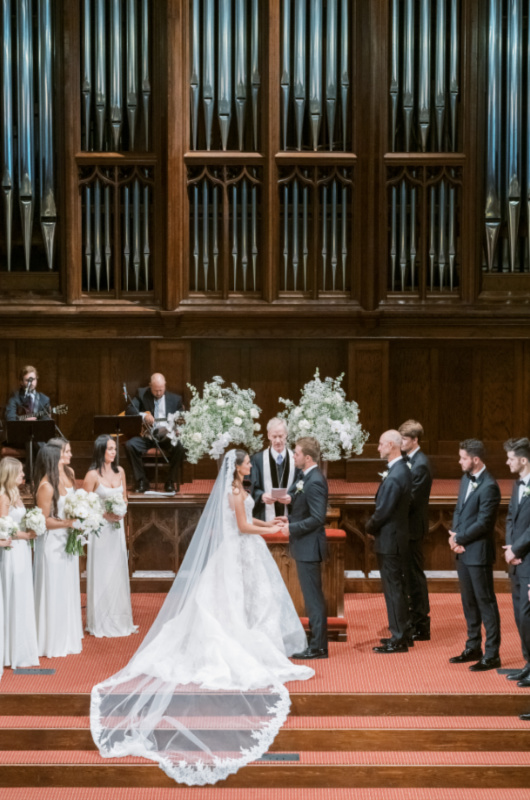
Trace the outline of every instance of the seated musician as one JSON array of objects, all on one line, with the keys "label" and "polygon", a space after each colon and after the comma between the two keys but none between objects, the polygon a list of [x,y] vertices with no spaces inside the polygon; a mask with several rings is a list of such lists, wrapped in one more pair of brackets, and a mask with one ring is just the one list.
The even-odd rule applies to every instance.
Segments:
[{"label": "seated musician", "polygon": [[19,389],[13,392],[7,403],[5,417],[7,421],[46,419],[50,419],[50,399],[44,394],[37,391],[38,373],[35,367],[30,365],[25,365],[20,371],[19,375],[20,385]]},{"label": "seated musician", "polygon": [[169,472],[165,487],[165,492],[175,492],[179,465],[183,458],[184,451],[180,441],[175,447],[165,435],[167,428],[164,424],[167,420],[167,415],[183,409],[182,399],[180,395],[166,391],[166,381],[164,376],[158,372],[151,376],[149,386],[145,388],[140,388],[132,402],[125,411],[127,415],[142,414],[144,425],[141,436],[134,437],[127,441],[125,445],[127,454],[133,470],[138,492],[142,493],[148,490],[149,486],[142,457],[147,451],[155,446],[155,441],[164,452],[169,460]]}]

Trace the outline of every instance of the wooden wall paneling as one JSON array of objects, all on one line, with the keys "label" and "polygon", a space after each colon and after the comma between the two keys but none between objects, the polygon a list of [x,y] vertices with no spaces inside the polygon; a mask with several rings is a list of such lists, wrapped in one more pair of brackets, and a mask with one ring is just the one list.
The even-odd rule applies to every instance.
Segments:
[{"label": "wooden wall paneling", "polygon": [[63,87],[64,111],[64,222],[59,228],[64,239],[64,276],[65,282],[63,289],[68,303],[73,303],[81,298],[82,292],[82,220],[81,197],[78,187],[78,170],[75,156],[81,146],[81,105],[80,92],[81,88],[80,69],[81,60],[80,47],[80,2],[64,1],[62,10],[64,39],[64,82]]},{"label": "wooden wall paneling", "polygon": [[297,342],[298,350],[298,384],[300,390],[304,384],[313,378],[316,368],[319,368],[320,376],[323,381],[327,377],[336,378],[347,369],[346,353],[347,349],[346,343],[340,340],[315,342],[311,341],[305,342],[301,341]]},{"label": "wooden wall paneling", "polygon": [[389,347],[387,342],[349,341],[348,346],[348,355],[347,380],[345,387],[348,399],[357,401],[360,409],[360,420],[363,428],[370,433],[370,444],[377,443],[380,433],[389,428]]},{"label": "wooden wall paneling", "polygon": [[430,431],[432,427],[436,425],[436,409],[433,405],[433,384],[431,347],[422,343],[408,344],[395,343],[390,345],[390,371],[389,384],[390,406],[390,426],[396,428],[406,419],[413,418],[421,422],[426,431],[426,438],[431,439]]},{"label": "wooden wall paneling", "polygon": [[530,436],[530,341],[526,340],[522,345],[523,349],[523,366],[519,378],[521,382],[521,389],[523,402],[522,405],[522,425],[526,436]]},{"label": "wooden wall paneling", "polygon": [[62,344],[57,354],[58,364],[58,395],[63,403],[69,405],[69,413],[59,422],[59,426],[66,437],[71,440],[78,441],[93,440],[93,416],[99,411],[100,403],[100,387],[101,373],[100,369],[101,353],[101,344],[93,339],[84,347],[79,347],[79,342],[68,340]]},{"label": "wooden wall paneling", "polygon": [[290,347],[288,343],[278,342],[269,342],[264,350],[255,345],[251,350],[250,367],[250,378],[249,385],[256,393],[256,401],[263,411],[261,421],[265,444],[267,443],[266,430],[266,422],[285,408],[282,404],[278,402],[279,397],[294,399],[290,394],[289,375]]},{"label": "wooden wall paneling", "polygon": [[479,413],[481,436],[484,440],[505,440],[517,433],[518,422],[515,418],[514,397],[514,387],[516,376],[516,363],[514,342],[505,344],[484,344],[477,353],[480,364],[480,382],[474,384],[480,389],[474,391],[479,407]]},{"label": "wooden wall paneling", "polygon": [[462,343],[457,346],[453,344],[439,347],[439,369],[437,386],[431,388],[438,393],[438,407],[439,411],[438,426],[438,440],[453,440],[458,441],[477,435],[473,409],[473,399],[475,349],[466,343]]},{"label": "wooden wall paneling", "polygon": [[[10,343],[4,341],[0,343],[0,374],[1,378],[0,385],[0,427],[3,423],[4,419],[4,409],[11,392],[17,387],[18,382],[12,379],[10,367]],[[3,435],[0,437],[3,441]]]},{"label": "wooden wall paneling", "polygon": [[185,405],[189,403],[189,391],[186,384],[191,381],[191,344],[187,341],[168,340],[164,341],[156,340],[150,342],[150,373],[161,372],[166,376],[168,390],[179,393],[183,396]]}]

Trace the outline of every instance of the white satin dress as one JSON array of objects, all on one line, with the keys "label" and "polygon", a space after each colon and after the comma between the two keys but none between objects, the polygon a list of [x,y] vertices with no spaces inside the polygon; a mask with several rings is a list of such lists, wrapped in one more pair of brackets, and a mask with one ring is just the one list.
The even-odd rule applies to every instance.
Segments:
[{"label": "white satin dress", "polygon": [[[35,616],[31,549],[29,541],[12,539],[12,550],[0,547],[0,567],[4,612],[4,634],[3,639],[4,649],[3,664],[12,668],[37,666],[39,662]],[[10,506],[9,515],[19,526],[25,514],[25,508],[21,506]]]},{"label": "white satin dress", "polygon": [[[34,582],[38,649],[39,656],[51,658],[81,653],[83,632],[81,609],[79,559],[78,555],[69,555],[65,551],[68,534],[68,528],[60,528],[47,531],[44,535],[38,537],[35,542]],[[65,497],[74,490],[70,487],[65,496],[59,495],[57,518],[63,518]]]},{"label": "white satin dress", "polygon": [[[122,519],[116,529],[113,523],[107,522],[97,536],[90,537],[87,547],[87,617],[86,630],[96,637],[122,637],[137,632],[138,626],[133,624],[124,522]],[[95,491],[103,501],[109,496],[124,488],[120,484],[120,489],[108,487],[100,483]]]}]

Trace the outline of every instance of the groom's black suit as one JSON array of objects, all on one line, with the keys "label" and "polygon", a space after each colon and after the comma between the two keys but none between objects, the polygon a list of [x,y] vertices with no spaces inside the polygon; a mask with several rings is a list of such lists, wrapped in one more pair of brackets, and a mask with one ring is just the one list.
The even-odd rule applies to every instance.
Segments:
[{"label": "groom's black suit", "polygon": [[[288,492],[292,499],[289,509],[289,526],[290,552],[296,562],[298,575],[311,630],[310,648],[317,650],[327,650],[327,622],[326,605],[321,582],[321,563],[327,556],[325,525],[328,496],[327,481],[318,468],[314,467],[305,475],[299,476],[298,480],[289,487]],[[303,481],[303,491],[296,490],[299,480]]]},{"label": "groom's black suit", "polygon": [[514,555],[523,562],[515,566],[510,565],[509,570],[511,582],[514,614],[521,640],[523,655],[526,661],[530,666],[530,601],[528,597],[528,589],[530,582],[530,496],[523,496],[519,503],[519,486],[517,481],[514,485],[506,520],[506,544],[511,545]]},{"label": "groom's black suit", "polygon": [[409,528],[409,507],[411,498],[412,482],[411,471],[402,457],[390,467],[376,494],[374,513],[365,526],[368,533],[375,537],[374,549],[378,559],[387,611],[392,642],[401,644],[405,637],[409,622],[408,606],[403,568],[403,562],[408,550]]}]

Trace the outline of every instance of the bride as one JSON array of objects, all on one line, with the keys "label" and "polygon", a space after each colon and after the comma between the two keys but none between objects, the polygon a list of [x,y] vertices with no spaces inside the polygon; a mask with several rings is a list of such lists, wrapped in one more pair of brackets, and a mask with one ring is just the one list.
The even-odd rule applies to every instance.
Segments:
[{"label": "bride", "polygon": [[313,669],[292,664],[287,657],[306,648],[306,636],[279,571],[260,532],[279,532],[275,525],[252,519],[253,501],[242,486],[251,469],[249,455],[240,449],[227,452],[216,482],[167,599],[138,651],[123,670],[92,688],[91,727],[93,737],[103,757],[142,756],[157,762],[171,778],[189,785],[213,784],[265,754],[290,711],[290,698],[284,682],[313,678]]}]

